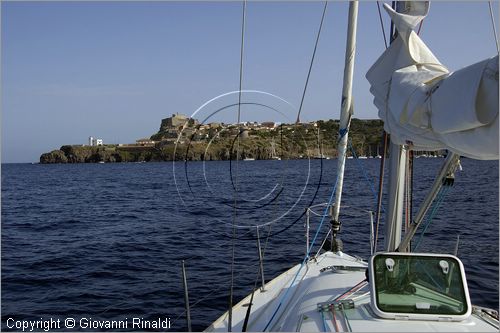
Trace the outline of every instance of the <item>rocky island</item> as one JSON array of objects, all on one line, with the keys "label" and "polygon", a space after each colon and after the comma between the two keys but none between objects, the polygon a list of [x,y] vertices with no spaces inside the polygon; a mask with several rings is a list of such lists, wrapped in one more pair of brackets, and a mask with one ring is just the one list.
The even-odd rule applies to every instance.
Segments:
[{"label": "rocky island", "polygon": [[[124,144],[95,144],[95,140],[86,145],[64,145],[59,149],[40,155],[40,163],[88,163],[139,162],[185,160],[193,161],[202,160],[255,159],[286,159],[336,157],[336,146],[339,122],[331,119],[299,124],[277,124],[273,122],[232,124],[217,123],[199,124],[197,120],[177,114],[162,120],[159,131],[148,138],[136,140],[136,143]],[[381,140],[383,125],[380,120],[369,120],[351,119],[350,139],[356,155],[372,157],[381,154],[382,145]]]}]

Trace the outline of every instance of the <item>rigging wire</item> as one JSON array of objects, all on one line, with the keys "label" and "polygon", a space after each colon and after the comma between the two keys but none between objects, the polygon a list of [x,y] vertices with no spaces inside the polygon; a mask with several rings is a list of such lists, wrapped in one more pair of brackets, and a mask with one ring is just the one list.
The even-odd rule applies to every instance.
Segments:
[{"label": "rigging wire", "polygon": [[[319,42],[319,38],[321,34],[324,18],[326,11],[328,1],[325,1],[325,5],[323,11],[320,25],[318,31],[315,44],[314,50],[312,55],[307,78],[302,95],[302,102],[304,100],[307,89],[309,77],[312,70],[312,66],[314,62],[317,46]],[[242,45],[240,49],[241,53],[240,56],[240,95],[241,93],[242,80],[242,76],[244,41],[244,25],[245,15],[243,15],[242,32]],[[272,237],[288,230],[300,220],[302,219],[305,214],[304,210],[301,215],[295,219],[292,223],[278,231],[268,236],[268,237]],[[313,196],[308,205],[309,207],[314,201],[318,193],[322,178],[323,174],[323,162],[321,159],[320,164],[320,176],[317,187]],[[256,237],[237,237],[233,232],[232,238],[240,240],[256,240]],[[302,103],[298,111],[297,118],[299,120],[302,107]],[[238,109],[238,119],[240,119],[240,109]],[[279,193],[272,201],[278,198],[281,193]],[[239,101],[238,106],[242,104],[241,101],[241,96]],[[230,236],[222,235],[220,236],[229,238]],[[238,140],[238,147],[239,145],[239,135],[237,136]],[[233,188],[235,187],[231,176],[231,180],[233,184]],[[236,207],[236,203],[235,201],[234,207]],[[236,162],[238,161],[238,153],[237,158]],[[236,163],[236,167],[239,164]],[[237,151],[239,149],[237,146]],[[283,145],[281,148],[283,149]],[[282,131],[281,134],[282,137]]]},{"label": "rigging wire", "polygon": [[382,203],[382,199],[383,185],[385,173],[385,161],[388,143],[389,137],[386,131],[384,129],[383,134],[383,149],[381,157],[379,176],[378,196],[377,198],[376,221],[376,225],[374,238],[373,253],[375,253],[377,248],[378,237],[379,225],[380,227],[381,213],[383,208]]},{"label": "rigging wire", "polygon": [[[242,328],[242,332],[246,332],[247,330],[248,323],[251,312],[255,290],[257,289],[257,285],[259,278],[261,274],[261,267],[262,267],[259,262],[257,273],[254,281],[254,285],[252,291],[251,296],[247,310]],[[268,244],[269,236],[271,231],[272,225],[268,225],[268,234],[266,237],[266,241],[264,247],[262,251],[262,260],[264,260],[264,254]],[[256,228],[257,237],[258,235],[259,226],[256,227]]]},{"label": "rigging wire", "polygon": [[[303,105],[303,101],[304,101],[307,90],[309,78],[312,71],[312,66],[313,66],[317,48],[319,41],[322,29],[328,3],[328,1],[325,1],[321,19],[319,27],[317,32],[315,44],[314,49],[312,55],[307,77],[302,94],[300,107],[297,113],[297,124],[299,120]],[[272,237],[286,231],[296,224],[300,220],[302,219],[305,214],[305,209],[300,216],[295,219],[292,223],[278,231],[277,231],[267,237]],[[308,206],[312,205],[318,193],[322,178],[323,174],[323,161],[321,158],[320,163],[321,170],[319,178],[318,185],[312,198]],[[237,238],[240,240],[256,240],[256,237],[248,237],[246,238]],[[242,52],[244,47],[241,47]],[[241,61],[243,59],[241,56]],[[242,39],[243,42],[243,36]],[[241,83],[241,77],[240,80]]]},{"label": "rigging wire", "polygon": [[[190,304],[190,308],[192,309],[200,303],[211,297],[214,293],[219,291],[223,289],[224,285],[219,285],[219,286],[211,290],[208,294],[192,304]],[[186,313],[186,310],[185,310],[175,318],[172,322],[173,323],[175,322]],[[247,275],[249,273],[246,271],[241,271],[238,275],[237,277],[242,277]],[[195,255],[184,259],[186,261],[191,260],[197,257],[199,257]],[[224,244],[220,244],[215,248],[226,247],[227,243],[222,243]],[[263,256],[267,247],[267,238],[264,247],[263,252]],[[254,263],[250,265],[251,268],[257,265],[257,263]],[[102,314],[112,308],[110,307],[103,311]],[[253,231],[251,230],[250,230],[245,233],[250,233]],[[270,232],[271,226],[269,226],[269,231],[267,232]],[[120,303],[118,305],[126,303],[124,302]]]},{"label": "rigging wire", "polygon": [[[406,184],[406,200],[405,207],[406,205],[405,220],[406,218],[405,225],[405,233],[409,230],[411,223],[413,219],[413,199],[414,177],[414,161],[415,155],[413,150],[409,150],[408,157],[407,162],[406,160],[407,165],[406,176],[407,177]],[[420,35],[424,20],[422,20],[419,25],[419,27],[417,31],[417,35]],[[411,252],[411,241],[408,245],[407,250]]]},{"label": "rigging wire", "polygon": [[323,24],[325,15],[327,9],[328,1],[325,1],[325,2],[321,19],[317,34],[317,35],[310,63],[307,76],[304,87],[298,112],[296,121],[297,125],[300,121],[300,116],[302,109],[305,96],[307,89],[308,84],[314,61],[317,48],[322,29]]},{"label": "rigging wire", "polygon": [[[231,258],[231,266],[229,299],[228,320],[228,331],[232,331],[232,315],[233,301],[234,279],[235,253],[235,248],[236,226],[235,228],[237,213],[237,200],[238,192],[237,188],[238,184],[237,180],[238,178],[238,165],[239,153],[240,133],[238,133],[238,142],[236,158],[236,178],[234,196],[234,204],[232,224]],[[240,49],[239,83],[238,106],[237,123],[240,124],[241,120],[241,100],[242,90],[243,68],[244,37],[245,31],[246,4],[246,0],[244,0],[242,8],[241,42]]]},{"label": "rigging wire", "polygon": [[491,1],[488,1],[490,16],[492,24],[493,31],[495,40],[495,44],[497,49],[497,53],[500,53],[500,49],[497,35],[495,22],[492,8]]},{"label": "rigging wire", "polygon": [[376,1],[378,10],[379,18],[381,26],[383,36],[385,45],[386,50],[388,47],[386,36],[385,30],[381,13],[380,6],[380,2],[378,1]]},{"label": "rigging wire", "polygon": [[422,231],[417,241],[413,250],[414,251],[416,251],[421,243],[421,242],[426,231],[430,225],[434,217],[441,205],[445,197],[445,196],[451,187],[452,186],[443,186],[438,195],[434,203],[431,211],[427,218],[427,220],[423,230]]},{"label": "rigging wire", "polygon": [[241,35],[240,56],[239,77],[239,87],[238,100],[238,104],[237,123],[239,124],[241,120],[241,102],[242,90],[243,70],[243,66],[244,44],[245,25],[246,13],[246,0],[243,1],[242,18]]},{"label": "rigging wire", "polygon": [[[237,201],[236,197],[237,189],[236,187],[235,196],[235,200],[233,220],[233,226],[232,245],[231,276],[229,302],[228,321],[228,331],[232,331],[232,308],[233,300],[234,278],[235,245],[236,233],[235,223],[236,217],[236,205]],[[303,103],[307,89],[308,83],[312,69],[319,40],[326,12],[328,1],[325,1],[322,15],[309,68],[297,116],[297,123],[299,122],[302,109]],[[243,5],[241,38],[240,57],[239,99],[238,100],[238,123],[241,123],[241,97],[243,62],[244,40],[245,22],[246,4],[246,0],[244,0]],[[303,261],[301,266],[294,279],[296,279],[305,262],[309,256],[309,254],[315,242],[324,220],[324,216],[320,224],[320,225],[306,256]],[[305,212],[290,225],[274,234],[278,234],[286,230],[296,223],[305,213]],[[266,245],[267,247],[267,242],[270,236],[271,228],[269,228],[269,233],[266,239]],[[268,324],[269,325],[279,308],[279,305]],[[319,189],[319,185],[314,195],[314,200]],[[330,199],[330,205],[335,191],[334,190]],[[238,144],[237,153],[239,146],[239,135],[238,138]],[[237,163],[238,161],[238,153],[237,155]],[[336,188],[336,182],[334,188]]]},{"label": "rigging wire", "polygon": [[[379,177],[378,195],[377,199],[376,220],[375,234],[374,236],[373,253],[375,253],[377,248],[379,230],[381,218],[381,213],[383,209],[382,205],[382,201],[383,185],[385,173],[385,161],[388,149],[389,137],[388,133],[384,129],[383,134],[383,148],[381,157]],[[388,46],[384,25],[380,9],[379,1],[377,1],[377,6],[379,15],[379,19],[381,27],[384,40],[385,47],[387,50]],[[394,26],[391,20],[390,31],[390,42],[394,41]],[[391,6],[395,7],[395,2],[393,1]]]},{"label": "rigging wire", "polygon": [[[304,100],[308,85],[308,83],[314,62],[315,57],[318,44],[322,29],[328,3],[328,1],[325,1],[320,24],[318,30],[309,68],[308,73],[302,94],[301,103],[297,115],[297,121],[300,119],[300,115],[302,110]],[[242,32],[242,44],[240,50],[241,51],[240,58],[240,96],[241,94],[242,76],[244,41],[244,25],[245,15],[243,15]],[[295,219],[292,223],[278,231],[277,231],[267,237],[272,237],[281,233],[289,229],[294,225],[300,220],[302,219],[305,214],[305,210],[300,216]],[[309,207],[313,203],[317,196],[322,178],[323,168],[322,169],[323,163],[321,159],[320,163],[321,167],[320,178],[318,182],[318,185],[312,198],[309,204]],[[256,237],[236,237],[235,232],[231,237],[240,240],[256,240]],[[240,108],[238,108],[238,123],[240,120]],[[242,104],[240,99],[238,105]],[[238,137],[238,146],[239,144],[239,135]],[[236,202],[234,206],[236,210]],[[238,163],[238,154],[237,156],[237,161]],[[236,162],[236,166],[239,164]]]},{"label": "rigging wire", "polygon": [[[316,199],[317,195],[318,195],[323,176],[323,163],[321,158],[320,163],[320,172],[318,182],[318,187],[317,185],[314,193],[311,199],[307,205],[307,207],[311,206]],[[285,227],[269,235],[269,237],[273,237],[282,233],[286,231],[292,227],[299,221],[303,218],[306,213],[306,210],[303,210],[300,216],[298,216],[295,220]],[[250,236],[246,237],[236,237],[237,240],[247,241],[251,240],[255,240],[258,239],[254,236]],[[224,234],[220,234],[221,237],[225,238],[229,238],[230,237]],[[251,232],[248,232],[244,234],[248,234]]]},{"label": "rigging wire", "polygon": [[[280,302],[273,313],[264,330],[265,331],[274,319],[290,290],[296,280],[309,257],[311,250],[315,243],[325,219],[328,212],[328,207],[332,204],[339,177],[337,175],[337,180],[336,180],[326,208],[318,228],[311,244],[298,270],[290,284],[290,288],[288,288],[281,298]],[[316,41],[314,45],[314,48],[310,63],[309,68],[299,109],[297,113],[297,119],[296,123],[298,124],[300,120],[300,114],[302,110],[303,103],[309,81],[309,79],[316,54],[318,44],[322,29],[327,7],[329,2],[325,0],[325,4],[323,8],[323,12],[321,16],[321,20],[316,37]],[[301,218],[305,215],[305,209],[300,217],[287,227],[278,232],[279,234],[294,225]],[[314,199],[318,191],[320,186],[318,186],[314,195]],[[323,159],[321,159],[321,167],[323,164]],[[322,173],[320,175],[320,180],[321,182]]]},{"label": "rigging wire", "polygon": [[[414,165],[415,155],[413,150],[410,150],[409,153],[409,197],[408,196],[409,202],[409,217],[408,221],[409,221],[408,225],[408,229],[413,219],[413,200],[414,178]],[[408,248],[409,249],[411,249],[411,243],[410,241]]]},{"label": "rigging wire", "polygon": [[[390,33],[389,31],[390,37],[390,45],[396,39],[397,35],[397,30],[395,25],[393,21],[391,19],[390,29]],[[397,5],[397,1],[391,1],[391,7],[394,9],[396,9]]]},{"label": "rigging wire", "polygon": [[[219,239],[218,244],[214,245],[212,244],[210,245],[212,250],[214,250],[220,248],[226,248],[231,240],[228,236],[226,239],[227,241],[220,240]],[[184,258],[179,258],[185,261],[189,261],[194,259],[198,259],[201,257],[198,255],[192,255],[192,256]],[[243,235],[251,234],[253,230],[252,229],[248,229],[250,230],[245,231]],[[209,230],[214,232],[216,232],[213,230]],[[219,233],[218,233],[216,234],[223,235]],[[203,230],[201,231],[205,231],[207,230]]]},{"label": "rigging wire", "polygon": [[422,20],[419,25],[419,27],[417,31],[417,35],[419,35],[423,24],[423,20]]},{"label": "rigging wire", "polygon": [[[412,187],[413,183],[412,179],[413,173],[413,150],[408,150],[408,156],[405,162],[405,171],[404,202],[404,211],[405,215],[404,232],[408,232],[410,227],[411,222],[412,210]],[[406,252],[411,248],[411,244],[405,249],[402,250]]]},{"label": "rigging wire", "polygon": [[[216,292],[220,291],[224,286],[220,285],[213,289],[205,296],[198,300],[194,303],[190,305],[191,310],[200,303],[206,300],[212,296]],[[269,235],[273,225],[268,225],[268,234],[266,237],[266,241],[263,248],[262,253],[263,258],[264,256],[268,245]],[[185,310],[175,318],[172,322],[173,323],[175,322],[187,312]],[[241,271],[238,275],[238,277],[248,275],[247,271]],[[255,281],[257,281],[259,276],[260,270],[260,265],[258,266],[257,275]],[[227,242],[216,246],[218,248],[222,247],[226,247]],[[185,261],[190,260],[198,256],[192,256],[184,259]],[[257,263],[254,263],[250,265],[253,267],[257,265]],[[112,308],[109,306],[103,313]],[[254,230],[248,230],[246,234],[250,233]],[[118,304],[124,304],[124,302]],[[254,284],[256,287],[256,282]]]},{"label": "rigging wire", "polygon": [[328,216],[328,209],[332,204],[336,191],[338,180],[339,177],[336,177],[336,181],[333,187],[328,203],[325,208],[325,210],[318,228],[307,252],[302,261],[300,266],[290,284],[290,287],[286,289],[285,293],[281,297],[280,301],[264,329],[265,332],[274,319],[275,316],[279,310],[288,294],[292,288],[299,274],[304,266],[310,255],[310,253],[315,243],[320,232],[322,226],[325,220],[325,217]]},{"label": "rigging wire", "polygon": [[[379,190],[378,194],[375,190],[374,185],[369,179],[368,174],[365,168],[361,164],[352,145],[352,140],[348,140],[349,147],[354,158],[357,162],[358,167],[360,168],[363,174],[366,181],[370,187],[376,203],[377,218],[376,231],[374,237],[374,241],[373,246],[372,253],[376,253],[376,244],[378,236],[378,231],[380,219],[380,213],[383,212],[385,213],[385,209],[381,201],[382,196],[381,195],[382,191],[383,177],[384,164],[383,162],[385,158],[385,149],[382,157],[380,177]],[[384,136],[388,135],[384,131]]]},{"label": "rigging wire", "polygon": [[[219,286],[209,291],[209,293],[203,297],[192,304],[190,304],[190,308],[192,309],[200,303],[210,298],[214,293],[219,291],[223,289],[224,285],[219,285]],[[183,312],[179,314],[176,318],[172,320],[172,323],[174,323],[182,317],[186,312],[186,310],[183,310]],[[238,275],[237,277],[243,277],[247,275],[247,271],[241,271]],[[126,302],[122,302],[117,305],[123,304],[127,303]],[[105,310],[107,311],[113,307],[110,307]],[[253,266],[252,267],[256,265],[255,263],[251,265]],[[105,311],[101,312],[104,313]]]},{"label": "rigging wire", "polygon": [[[356,161],[359,168],[362,172],[365,179],[369,186],[371,191],[374,196],[375,202],[377,199],[377,193],[375,190],[373,183],[370,181],[369,176],[367,171],[361,164],[352,144],[352,141],[349,137],[348,144],[350,149],[353,156]],[[381,210],[384,210],[383,206]]]}]

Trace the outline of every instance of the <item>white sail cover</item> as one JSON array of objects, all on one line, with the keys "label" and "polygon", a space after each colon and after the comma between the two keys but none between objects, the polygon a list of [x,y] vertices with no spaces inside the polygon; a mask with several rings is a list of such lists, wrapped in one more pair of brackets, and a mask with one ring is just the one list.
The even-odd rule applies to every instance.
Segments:
[{"label": "white sail cover", "polygon": [[398,36],[370,69],[366,76],[371,85],[371,93],[375,96],[374,103],[379,111],[379,116],[384,122],[384,128],[391,136],[392,143],[407,144],[414,150],[432,150],[447,149],[463,156],[480,160],[499,159],[499,114],[498,55],[452,73],[438,60],[413,30],[428,13],[429,3],[416,1],[409,5],[404,13],[397,13],[385,3],[384,8],[388,12],[398,31]]}]

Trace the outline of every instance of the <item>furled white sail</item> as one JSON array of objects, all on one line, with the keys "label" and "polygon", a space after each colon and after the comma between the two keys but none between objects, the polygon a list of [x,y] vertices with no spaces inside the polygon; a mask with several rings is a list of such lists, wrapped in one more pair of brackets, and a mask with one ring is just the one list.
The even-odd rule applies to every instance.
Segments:
[{"label": "furled white sail", "polygon": [[366,76],[371,85],[370,90],[375,97],[373,102],[379,110],[379,116],[384,122],[385,129],[390,135],[393,142],[399,144],[409,144],[413,150],[430,150],[447,149],[463,156],[483,160],[499,158],[499,114],[498,55],[452,73],[438,60],[413,30],[428,13],[429,2],[412,2],[404,13],[397,13],[385,3],[384,7],[394,22],[399,35],[370,69]]}]

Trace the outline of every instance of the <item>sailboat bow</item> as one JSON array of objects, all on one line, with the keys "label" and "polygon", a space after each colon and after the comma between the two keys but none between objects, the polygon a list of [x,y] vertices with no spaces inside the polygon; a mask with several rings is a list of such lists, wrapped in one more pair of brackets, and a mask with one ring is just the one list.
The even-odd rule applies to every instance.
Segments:
[{"label": "sailboat bow", "polygon": [[[228,311],[208,327],[207,331],[293,331],[378,331],[382,332],[405,331],[499,331],[498,312],[471,305],[464,266],[456,256],[446,254],[410,253],[387,248],[385,252],[375,253],[366,261],[339,251],[326,251],[313,256],[308,252],[303,262],[294,266],[245,298],[232,308],[230,322]],[[459,155],[482,160],[499,159],[498,92],[498,55],[451,73],[429,49],[414,30],[429,12],[429,2],[415,2],[405,6],[403,12],[384,5],[397,31],[397,37],[369,70],[366,76],[370,84],[376,107],[392,142],[409,150],[436,150],[447,149],[453,155],[448,159],[457,162],[449,168],[456,168]],[[338,231],[334,227],[339,215],[349,125],[352,112],[352,65],[354,61],[357,12],[357,0],[349,3],[349,24],[339,134],[338,184],[331,214],[333,241]],[[445,169],[442,173],[443,179],[450,175]]]}]

